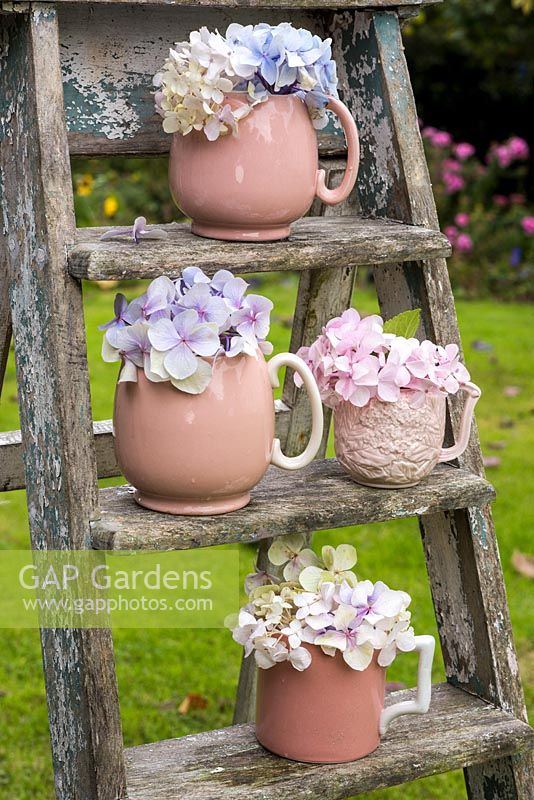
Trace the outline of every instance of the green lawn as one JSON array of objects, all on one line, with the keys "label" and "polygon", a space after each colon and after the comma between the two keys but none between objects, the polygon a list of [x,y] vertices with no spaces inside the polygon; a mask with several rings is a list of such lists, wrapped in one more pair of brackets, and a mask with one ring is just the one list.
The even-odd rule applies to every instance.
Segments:
[{"label": "green lawn", "polygon": [[[534,511],[528,479],[534,471],[534,374],[532,369],[534,318],[532,306],[499,304],[487,301],[457,304],[468,366],[484,393],[476,413],[486,455],[498,456],[502,463],[488,473],[498,492],[495,514],[515,633],[530,710],[534,705],[534,618],[533,583],[513,571],[510,561],[514,548],[531,553]],[[118,630],[115,635],[117,666],[125,741],[129,745],[201,731],[229,724],[241,653],[226,631]],[[45,702],[37,631],[0,631],[0,711],[0,799],[5,800],[52,800],[53,794]],[[314,543],[351,541],[358,548],[360,577],[379,578],[412,594],[416,633],[436,632],[417,523],[411,520],[319,533]],[[115,368],[100,361],[100,336],[96,326],[110,318],[113,294],[89,285],[86,292],[86,312],[94,419],[111,417]],[[287,348],[297,280],[290,275],[264,277],[257,288],[276,302],[272,338],[276,352]],[[464,797],[462,773],[421,780],[408,786],[375,793],[372,797],[403,800]],[[1,495],[0,548],[27,548],[29,544],[23,492]],[[18,428],[14,363],[10,363],[0,409],[0,430]],[[389,679],[413,685],[415,673],[414,655],[400,657],[388,673]],[[206,707],[181,716],[177,707],[187,693],[198,693],[208,700]],[[366,313],[374,310],[374,296],[365,289],[354,303]],[[242,574],[250,570],[254,552],[251,547],[242,547]],[[444,678],[439,653],[435,665],[435,680]],[[475,340],[486,343],[491,349],[472,349]],[[503,391],[512,385],[520,392],[511,398]],[[132,283],[123,290],[131,296],[138,290]]]}]

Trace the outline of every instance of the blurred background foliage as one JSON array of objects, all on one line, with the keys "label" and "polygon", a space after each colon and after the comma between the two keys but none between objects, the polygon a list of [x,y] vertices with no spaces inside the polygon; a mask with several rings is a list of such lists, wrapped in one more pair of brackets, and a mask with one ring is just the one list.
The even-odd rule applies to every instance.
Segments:
[{"label": "blurred background foliage", "polygon": [[[420,118],[442,228],[452,241],[454,252],[448,263],[456,296],[492,296],[499,299],[533,300],[534,291],[534,171],[528,147],[534,140],[534,26],[533,0],[447,0],[424,9],[404,27],[404,41]],[[454,142],[472,145],[473,153],[466,157],[458,157]]]},{"label": "blurred background foliage", "polygon": [[534,296],[534,208],[527,195],[527,182],[530,153],[527,141],[521,137],[513,136],[500,143],[492,143],[482,158],[478,157],[475,146],[469,142],[455,142],[451,133],[428,126],[421,129],[442,229],[452,244],[453,254],[447,263],[456,297],[478,297],[491,296],[501,300],[532,300]]},{"label": "blurred background foliage", "polygon": [[534,96],[534,61],[532,0],[507,0],[446,0],[424,10],[404,28],[404,41],[415,94],[420,114],[426,123],[451,130],[457,139],[472,141],[483,154],[494,140],[505,140],[513,133],[533,142],[534,116],[531,112]]},{"label": "blurred background foliage", "polygon": [[119,158],[104,159],[72,159],[72,166],[77,222],[78,226],[127,225],[137,216],[145,216],[149,222],[169,222],[177,217],[178,212],[170,196],[167,179],[167,158]]}]

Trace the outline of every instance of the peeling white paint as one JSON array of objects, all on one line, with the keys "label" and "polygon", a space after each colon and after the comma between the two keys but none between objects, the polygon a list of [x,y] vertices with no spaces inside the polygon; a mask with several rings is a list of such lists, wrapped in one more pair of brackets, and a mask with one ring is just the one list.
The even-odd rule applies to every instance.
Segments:
[{"label": "peeling white paint", "polygon": [[[65,94],[66,113],[69,119],[69,127],[73,129],[72,120],[76,129],[88,127],[98,130],[100,134],[110,139],[124,138],[125,135],[134,135],[142,125],[139,113],[129,101],[129,96],[135,85],[135,79],[125,68],[130,59],[126,41],[116,48],[116,61],[106,64],[106,68],[102,69],[95,64],[95,58],[100,63],[104,62],[103,53],[95,53],[91,46],[91,41],[86,37],[77,41],[67,40],[63,53],[62,66]],[[105,40],[101,47],[106,48]]]},{"label": "peeling white paint", "polygon": [[510,645],[508,645],[506,651],[507,661],[510,671],[515,678],[519,675],[519,667],[516,654],[513,647]]},{"label": "peeling white paint", "polygon": [[178,8],[129,4],[100,6],[96,15],[89,3],[59,7],[61,42],[61,57],[68,131],[94,134],[111,140],[132,138],[153,118],[152,78],[167,57],[169,48],[175,41],[187,39],[189,32],[204,25],[224,31],[230,22],[238,21],[243,23],[265,21],[278,22],[289,19],[314,31],[319,31],[320,19],[311,12],[300,10]]}]

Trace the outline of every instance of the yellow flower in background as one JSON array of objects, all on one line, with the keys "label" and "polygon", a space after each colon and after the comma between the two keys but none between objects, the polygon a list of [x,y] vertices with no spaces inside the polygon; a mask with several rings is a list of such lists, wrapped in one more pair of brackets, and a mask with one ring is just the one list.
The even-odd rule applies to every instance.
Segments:
[{"label": "yellow flower in background", "polygon": [[101,280],[95,282],[100,289],[104,291],[108,291],[116,288],[119,284],[119,280]]},{"label": "yellow flower in background", "polygon": [[119,204],[117,199],[114,195],[110,195],[105,198],[103,205],[103,212],[106,217],[113,217],[116,213],[119,207]]},{"label": "yellow flower in background", "polygon": [[94,179],[92,175],[87,173],[80,177],[77,181],[77,194],[80,196],[87,196],[91,194],[93,189]]},{"label": "yellow flower in background", "polygon": [[516,9],[521,9],[525,15],[530,14],[534,9],[534,4],[533,0],[512,0],[512,7]]}]

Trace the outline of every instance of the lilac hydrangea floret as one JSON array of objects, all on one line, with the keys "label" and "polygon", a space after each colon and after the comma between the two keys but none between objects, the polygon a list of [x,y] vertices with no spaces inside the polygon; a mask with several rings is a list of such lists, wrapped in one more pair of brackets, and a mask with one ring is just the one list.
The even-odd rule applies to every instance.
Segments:
[{"label": "lilac hydrangea floret", "polygon": [[100,239],[103,240],[118,238],[125,236],[133,240],[137,245],[143,239],[167,239],[168,233],[165,229],[154,226],[149,228],[145,217],[141,216],[135,219],[132,226],[113,227],[101,234]]},{"label": "lilac hydrangea floret", "polygon": [[151,282],[144,293],[129,303],[122,293],[115,298],[113,319],[99,327],[104,331],[102,358],[109,362],[123,362],[119,381],[137,381],[138,370],[143,369],[146,378],[154,382],[169,381],[178,389],[191,394],[201,393],[209,385],[215,360],[220,357],[234,357],[242,354],[254,357],[272,352],[272,347],[267,340],[272,302],[266,298],[255,294],[247,295],[248,284],[227,270],[220,270],[211,278],[198,267],[187,267],[178,278],[160,277]]}]

